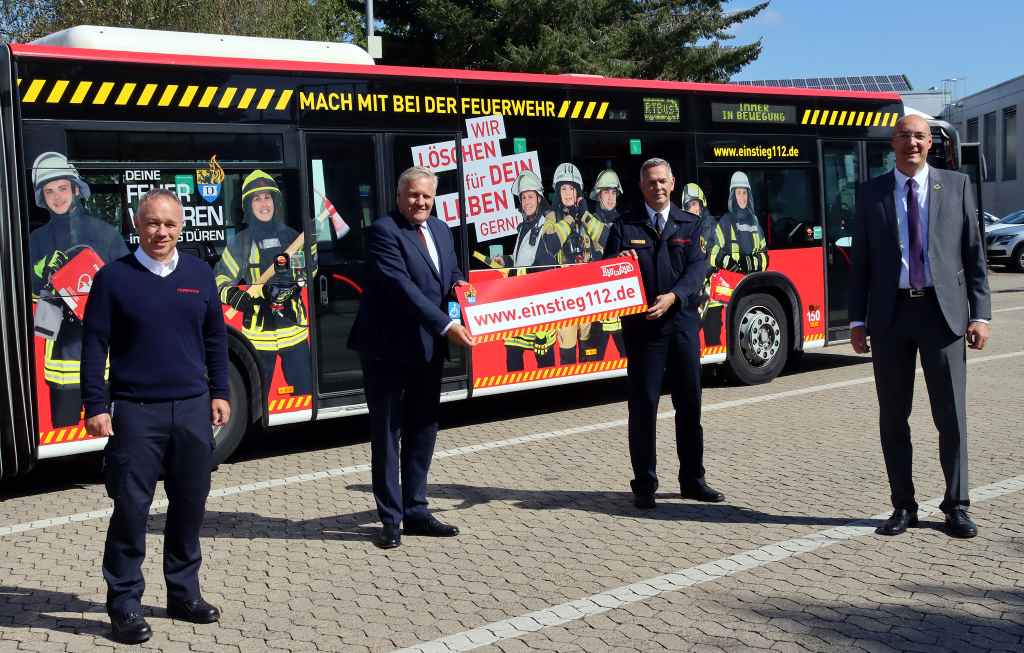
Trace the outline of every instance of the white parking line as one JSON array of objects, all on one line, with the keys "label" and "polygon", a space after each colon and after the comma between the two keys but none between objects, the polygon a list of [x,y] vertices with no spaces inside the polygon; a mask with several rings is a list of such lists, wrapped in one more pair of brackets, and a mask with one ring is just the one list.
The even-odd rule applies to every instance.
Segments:
[{"label": "white parking line", "polygon": [[[865,520],[857,521],[797,538],[776,542],[738,553],[728,557],[641,581],[537,611],[486,624],[480,627],[402,649],[396,653],[446,653],[452,651],[467,651],[540,631],[546,628],[562,625],[671,592],[717,580],[835,544],[872,534],[876,528],[872,521],[886,519],[890,513],[882,513]],[[989,500],[1024,490],[1024,476],[1019,476],[972,490],[971,494],[974,502]],[[941,496],[919,504],[919,514],[925,516],[938,512]]]},{"label": "white parking line", "polygon": [[[538,433],[507,439],[436,451],[433,458],[448,458],[597,431],[627,427],[627,419],[609,421]],[[213,500],[234,495],[332,478],[345,477],[370,471],[370,464],[360,464],[330,469],[211,490],[209,498]],[[873,375],[854,379],[710,404],[703,406],[703,413],[708,413],[864,384],[873,383]],[[26,522],[0,527],[0,537],[63,525],[108,518],[112,513],[112,509],[96,510]],[[966,364],[971,365],[1024,356],[1024,350],[1010,353],[969,358]],[[152,503],[150,514],[159,514],[165,511],[168,505],[167,500],[157,500]],[[658,414],[658,419],[668,419],[674,416],[675,411],[665,411]]]}]

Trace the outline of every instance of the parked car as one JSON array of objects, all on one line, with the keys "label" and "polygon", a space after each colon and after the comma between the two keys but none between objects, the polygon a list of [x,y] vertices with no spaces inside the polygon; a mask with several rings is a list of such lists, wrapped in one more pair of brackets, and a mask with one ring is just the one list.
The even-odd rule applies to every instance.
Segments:
[{"label": "parked car", "polygon": [[983,212],[983,217],[984,225],[986,228],[990,226],[999,222],[1000,218],[986,211],[987,212]]},{"label": "parked car", "polygon": [[986,219],[986,225],[985,229],[986,233],[991,233],[995,230],[1001,230],[1016,225],[1020,225],[1024,224],[1024,208],[1010,213],[992,224],[987,224],[987,216]]},{"label": "parked car", "polygon": [[987,230],[985,238],[988,261],[991,264],[1003,264],[1016,272],[1024,272],[1024,216],[1020,223],[1007,224],[999,223],[995,228]]}]

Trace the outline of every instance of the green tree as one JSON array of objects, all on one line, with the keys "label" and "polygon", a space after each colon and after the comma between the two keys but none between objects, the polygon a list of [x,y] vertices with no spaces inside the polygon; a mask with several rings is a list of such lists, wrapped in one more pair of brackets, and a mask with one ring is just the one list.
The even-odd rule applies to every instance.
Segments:
[{"label": "green tree", "polygon": [[[734,45],[730,29],[760,13],[769,3],[763,2],[743,11],[727,12],[717,0],[393,0],[376,5],[384,43],[384,63],[393,64],[550,73],[573,72],[637,78],[703,81],[725,81],[761,54],[761,41]],[[362,2],[348,2],[353,11]]]},{"label": "green tree", "polygon": [[69,27],[86,24],[108,26],[297,39],[316,41],[364,40],[364,15],[342,0],[1,0],[3,11],[0,21],[0,34],[4,41],[24,42]]}]

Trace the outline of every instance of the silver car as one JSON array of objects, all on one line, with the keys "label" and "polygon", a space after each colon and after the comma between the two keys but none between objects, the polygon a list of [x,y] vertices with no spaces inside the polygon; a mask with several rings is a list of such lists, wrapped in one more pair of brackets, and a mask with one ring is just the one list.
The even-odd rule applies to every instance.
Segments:
[{"label": "silver car", "polygon": [[1003,264],[1018,272],[1024,272],[1024,213],[1021,213],[1021,223],[1007,223],[1003,221],[986,229],[985,237],[988,262],[992,264]]}]

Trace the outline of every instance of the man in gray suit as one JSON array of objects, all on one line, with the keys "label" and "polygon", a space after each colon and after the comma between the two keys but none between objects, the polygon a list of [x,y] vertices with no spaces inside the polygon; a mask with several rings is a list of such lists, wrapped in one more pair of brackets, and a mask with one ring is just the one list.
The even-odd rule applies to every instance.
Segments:
[{"label": "man in gray suit", "polygon": [[947,489],[941,506],[950,536],[974,537],[978,529],[969,516],[966,414],[966,340],[972,349],[983,349],[990,333],[991,305],[983,243],[979,231],[975,203],[966,175],[928,167],[926,160],[932,141],[928,122],[917,116],[906,116],[898,121],[890,141],[896,156],[896,170],[866,182],[858,191],[850,289],[851,340],[856,353],[869,352],[868,333],[874,350],[872,358],[880,415],[881,442],[890,485],[894,513],[875,532],[895,536],[918,522],[912,474],[912,450],[909,425],[918,352],[920,356],[934,421],[939,433],[940,460]]}]

